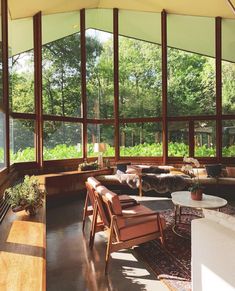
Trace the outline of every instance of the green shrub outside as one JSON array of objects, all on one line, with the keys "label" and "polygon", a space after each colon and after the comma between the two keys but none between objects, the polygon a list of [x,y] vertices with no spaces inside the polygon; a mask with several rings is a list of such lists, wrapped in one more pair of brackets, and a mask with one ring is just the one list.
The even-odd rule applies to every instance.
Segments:
[{"label": "green shrub outside", "polygon": [[[162,143],[150,144],[144,143],[132,147],[128,147],[120,146],[120,156],[123,157],[127,156],[134,157],[141,157],[139,156],[147,157],[162,156]],[[44,148],[44,160],[66,159],[73,158],[82,158],[82,151],[77,150],[76,146],[68,146],[64,144],[60,144],[52,148]],[[24,162],[35,161],[35,149],[29,147],[14,153],[10,150],[10,156],[11,162]],[[168,143],[168,157],[179,157],[188,156],[189,152],[188,144],[180,143]],[[195,157],[216,157],[216,149],[212,147],[209,148],[204,145],[203,146],[195,148]],[[222,152],[224,157],[235,157],[235,145],[227,147],[223,147]],[[114,157],[115,153],[114,147],[107,145],[107,149],[103,156],[106,157]],[[92,144],[88,144],[88,157],[97,157],[97,153],[94,153],[93,146]],[[4,152],[3,148],[0,148],[0,163],[4,163]]]}]

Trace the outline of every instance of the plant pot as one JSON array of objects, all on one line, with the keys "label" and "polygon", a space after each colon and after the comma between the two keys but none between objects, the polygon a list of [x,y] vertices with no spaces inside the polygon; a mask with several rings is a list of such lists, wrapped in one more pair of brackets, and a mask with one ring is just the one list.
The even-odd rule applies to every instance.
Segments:
[{"label": "plant pot", "polygon": [[204,189],[196,189],[198,190],[191,191],[191,199],[194,200],[198,201],[202,200],[203,190]]},{"label": "plant pot", "polygon": [[29,206],[25,208],[25,211],[31,216],[35,216],[37,212],[37,208],[36,208],[32,206]]}]

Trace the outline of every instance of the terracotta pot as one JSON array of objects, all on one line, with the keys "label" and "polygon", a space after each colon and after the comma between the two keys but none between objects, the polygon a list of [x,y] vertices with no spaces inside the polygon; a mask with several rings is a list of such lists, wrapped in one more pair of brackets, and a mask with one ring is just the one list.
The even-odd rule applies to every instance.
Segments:
[{"label": "terracotta pot", "polygon": [[191,191],[191,199],[193,200],[197,200],[198,201],[202,200],[203,190],[204,189],[198,189],[194,191]]},{"label": "terracotta pot", "polygon": [[29,206],[25,208],[25,210],[28,214],[29,213],[30,216],[35,216],[37,213],[37,209],[36,208],[32,206]]}]

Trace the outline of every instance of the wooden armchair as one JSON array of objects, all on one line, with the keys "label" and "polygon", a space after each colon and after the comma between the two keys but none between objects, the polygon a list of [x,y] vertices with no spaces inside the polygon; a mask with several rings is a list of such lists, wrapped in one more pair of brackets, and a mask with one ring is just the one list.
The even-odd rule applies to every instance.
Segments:
[{"label": "wooden armchair", "polygon": [[[83,232],[85,227],[86,218],[90,216],[92,221],[93,219],[93,215],[95,203],[96,197],[95,199],[95,194],[94,192],[97,187],[102,187],[99,189],[108,189],[101,185],[101,184],[98,180],[93,177],[89,177],[86,183],[87,194],[86,196],[83,213],[83,228],[82,226]],[[95,232],[102,231],[104,228],[104,224],[100,215],[99,216],[98,214],[96,223],[92,223],[92,225],[90,233],[90,243],[91,245],[94,241],[94,236]],[[127,195],[120,195],[119,197],[122,209],[125,209],[131,206],[139,204],[136,200],[132,198]]]},{"label": "wooden armchair", "polygon": [[[104,227],[108,234],[108,240],[106,254],[105,274],[107,274],[108,265],[110,254],[119,250],[132,247],[154,239],[160,238],[163,245],[164,243],[164,235],[163,230],[165,227],[165,221],[157,212],[153,211],[146,207],[141,205],[132,206],[127,209],[122,209],[118,195],[104,187],[98,186],[95,191],[96,200],[94,212],[94,226],[97,222],[98,213],[100,215],[104,224]],[[90,246],[93,247],[93,241]]]}]

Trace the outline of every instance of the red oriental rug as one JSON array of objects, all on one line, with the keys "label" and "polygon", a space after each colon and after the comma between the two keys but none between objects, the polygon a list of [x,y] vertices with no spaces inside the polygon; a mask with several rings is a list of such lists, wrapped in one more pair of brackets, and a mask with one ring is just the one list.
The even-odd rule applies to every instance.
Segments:
[{"label": "red oriental rug", "polygon": [[[163,248],[160,241],[153,241],[145,243],[135,248],[137,255],[143,262],[147,264],[154,273],[158,279],[165,283],[170,290],[175,291],[187,291],[191,290],[191,240],[177,236],[172,230],[172,226],[174,222],[174,215],[173,210],[169,209],[160,213],[166,218],[167,226],[165,233],[166,248]],[[202,213],[198,210],[189,210],[185,208],[183,213],[187,214],[182,216],[182,222],[189,222],[188,228],[182,229],[182,234],[190,234],[190,220],[192,219],[192,215],[187,215],[190,214],[200,215]],[[235,215],[235,207],[227,206],[220,211],[231,215]]]}]

